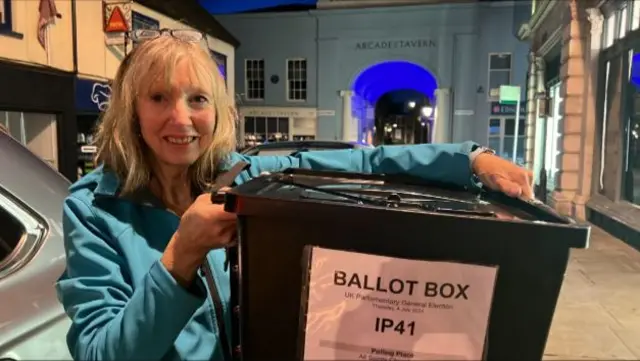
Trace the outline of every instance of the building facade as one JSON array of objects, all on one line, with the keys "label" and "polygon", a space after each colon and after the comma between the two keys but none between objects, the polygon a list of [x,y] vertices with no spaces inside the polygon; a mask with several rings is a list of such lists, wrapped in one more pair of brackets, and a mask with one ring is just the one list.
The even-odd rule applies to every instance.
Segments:
[{"label": "building facade", "polygon": [[[235,48],[238,42],[194,1],[186,0],[170,9],[166,8],[166,1],[142,0],[138,2],[116,1],[56,1],[56,20],[38,37],[39,1],[0,0],[0,123],[5,125],[13,136],[72,180],[93,168],[91,134],[102,111],[106,108],[110,95],[110,83],[125,53],[123,32],[108,33],[109,12],[116,7],[129,29],[148,28],[195,28],[207,34],[206,41],[212,55],[225,75],[231,95],[235,93]],[[172,19],[168,14],[181,18],[182,22]],[[129,51],[132,45],[128,42]]]},{"label": "building facade", "polygon": [[640,73],[637,54],[640,38],[640,1],[598,1],[582,0],[556,1],[542,0],[535,3],[532,18],[521,29],[519,36],[531,42],[528,101],[528,140],[527,159],[537,176],[536,181],[544,198],[562,212],[580,219],[587,219],[637,247],[640,246],[640,144],[638,133],[640,126],[636,108],[640,103],[636,100],[640,79],[633,74]]},{"label": "building facade", "polygon": [[[422,92],[435,107],[437,141],[475,140],[482,143],[489,143],[506,156],[513,152],[516,107],[497,105],[499,85],[516,85],[522,87],[524,100],[528,46],[515,37],[519,25],[530,16],[530,2],[501,3],[467,2],[381,8],[320,10],[301,13],[272,13],[217,16],[218,20],[244,44],[236,51],[236,92],[242,101],[241,114],[245,120],[245,132],[264,139],[275,133],[284,133],[289,138],[343,139],[353,141],[366,141],[372,127],[376,100],[389,91],[411,89]],[[524,142],[524,110],[519,135]],[[524,143],[519,152],[524,159]]]},{"label": "building facade", "polygon": [[74,152],[75,135],[68,127],[74,119],[74,104],[73,100],[74,84],[72,43],[69,39],[73,38],[71,11],[71,3],[65,2],[58,3],[58,13],[64,14],[46,34],[48,51],[38,42],[38,1],[0,0],[0,122],[6,126],[14,137],[22,142],[31,150],[66,175],[73,174],[75,167],[74,161],[65,155]]}]

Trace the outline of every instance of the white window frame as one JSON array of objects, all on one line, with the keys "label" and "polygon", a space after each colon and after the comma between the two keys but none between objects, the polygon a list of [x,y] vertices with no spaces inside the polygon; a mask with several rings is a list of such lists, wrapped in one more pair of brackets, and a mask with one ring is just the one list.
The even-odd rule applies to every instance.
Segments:
[{"label": "white window frame", "polygon": [[[245,59],[244,66],[244,79],[245,99],[249,101],[264,101],[264,94],[266,93],[265,64],[265,60],[258,58],[249,58]],[[249,87],[250,80],[248,75],[249,65],[252,62],[262,62],[262,80],[265,85],[261,90],[262,90],[263,97],[251,97],[251,90],[254,89]],[[251,80],[258,80],[260,79],[255,79],[251,78]],[[260,89],[257,89],[259,93]]]},{"label": "white window frame", "polygon": [[[306,102],[308,98],[308,59],[299,57],[297,58],[288,58],[285,60],[286,82],[285,90],[286,94],[286,98],[288,102]],[[305,73],[306,75],[304,79],[299,79],[296,81],[305,81],[307,83],[307,87],[304,89],[294,89],[294,91],[300,91],[304,90],[305,95],[304,99],[296,99],[290,97],[290,81],[295,81],[289,78],[289,68],[290,62],[304,62],[305,68]]]},{"label": "white window frame", "polygon": [[[490,52],[487,58],[488,62],[487,67],[487,93],[488,101],[495,101],[499,96],[499,89],[491,89],[491,74],[494,72],[509,72],[509,84],[501,84],[504,85],[510,85],[512,81],[513,73],[513,53],[509,52]],[[510,55],[510,60],[509,69],[491,69],[491,58],[496,55],[499,56],[506,55]],[[496,93],[492,95],[492,91]]]}]

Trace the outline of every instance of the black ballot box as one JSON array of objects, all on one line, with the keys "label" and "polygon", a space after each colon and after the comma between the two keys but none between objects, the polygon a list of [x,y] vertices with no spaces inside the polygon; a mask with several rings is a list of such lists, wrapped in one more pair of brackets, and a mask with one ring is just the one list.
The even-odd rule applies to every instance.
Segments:
[{"label": "black ballot box", "polygon": [[[587,248],[590,228],[560,215],[540,202],[518,200],[495,192],[472,190],[399,176],[358,174],[291,169],[280,173],[263,175],[233,189],[226,195],[225,210],[238,214],[238,246],[229,250],[233,313],[232,343],[234,360],[294,360],[311,359],[305,353],[305,327],[310,321],[306,314],[310,289],[309,261],[313,249],[353,252],[353,257],[344,258],[343,265],[351,267],[363,257],[384,257],[412,262],[424,261],[440,267],[445,276],[450,262],[494,269],[495,275],[489,297],[489,306],[482,360],[541,360],[569,258],[571,248]],[[401,331],[412,334],[414,325],[377,317],[368,324],[360,318],[343,319],[337,312],[332,322],[343,323],[347,332],[336,336],[338,343],[373,330],[395,329],[394,338]],[[414,315],[415,320],[435,331],[442,330],[432,343],[445,344],[455,337],[463,337],[465,323],[457,316],[456,327],[446,324],[445,318]],[[426,297],[440,292],[443,297],[463,296],[463,285],[452,283],[449,290],[444,284],[420,292]],[[391,355],[384,349],[358,355],[360,359],[428,359],[423,355]],[[388,284],[375,286],[374,280],[352,279],[343,273],[341,282],[370,290],[393,287]],[[364,296],[368,300],[392,303],[382,307],[412,308],[410,301],[394,301],[394,297],[375,298]],[[349,359],[348,353],[336,354],[335,359]],[[427,305],[438,306],[437,302],[425,301]],[[357,294],[344,291],[347,298]],[[414,273],[428,273],[432,271],[410,271]],[[477,320],[469,316],[469,325]],[[452,356],[448,359],[466,359]]]}]

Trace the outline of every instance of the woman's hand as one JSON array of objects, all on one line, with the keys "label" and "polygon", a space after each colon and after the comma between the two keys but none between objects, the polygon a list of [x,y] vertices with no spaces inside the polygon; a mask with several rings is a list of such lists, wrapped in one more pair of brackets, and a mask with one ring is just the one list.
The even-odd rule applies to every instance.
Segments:
[{"label": "woman's hand", "polygon": [[478,155],[475,159],[472,165],[474,173],[485,186],[491,189],[502,192],[510,196],[530,200],[534,198],[533,191],[533,176],[531,171],[521,167],[496,155],[486,153]]},{"label": "woman's hand", "polygon": [[181,218],[180,225],[167,246],[161,260],[164,265],[177,281],[184,286],[189,286],[195,277],[196,272],[210,250],[227,247],[233,244],[236,239],[236,214],[224,212],[224,206],[211,203],[211,194],[201,194],[186,211]]}]

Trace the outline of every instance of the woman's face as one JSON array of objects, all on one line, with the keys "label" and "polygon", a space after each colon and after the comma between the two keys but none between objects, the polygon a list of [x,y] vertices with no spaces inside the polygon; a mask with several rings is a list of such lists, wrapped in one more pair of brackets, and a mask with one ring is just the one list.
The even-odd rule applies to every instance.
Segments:
[{"label": "woman's face", "polygon": [[136,102],[136,109],[139,120],[142,137],[161,166],[172,166],[187,167],[195,162],[211,143],[214,129],[216,116],[211,93],[197,84],[200,84],[188,62],[184,60],[177,65],[168,87],[164,77],[157,77],[156,82],[149,87],[148,93],[139,95]]}]

